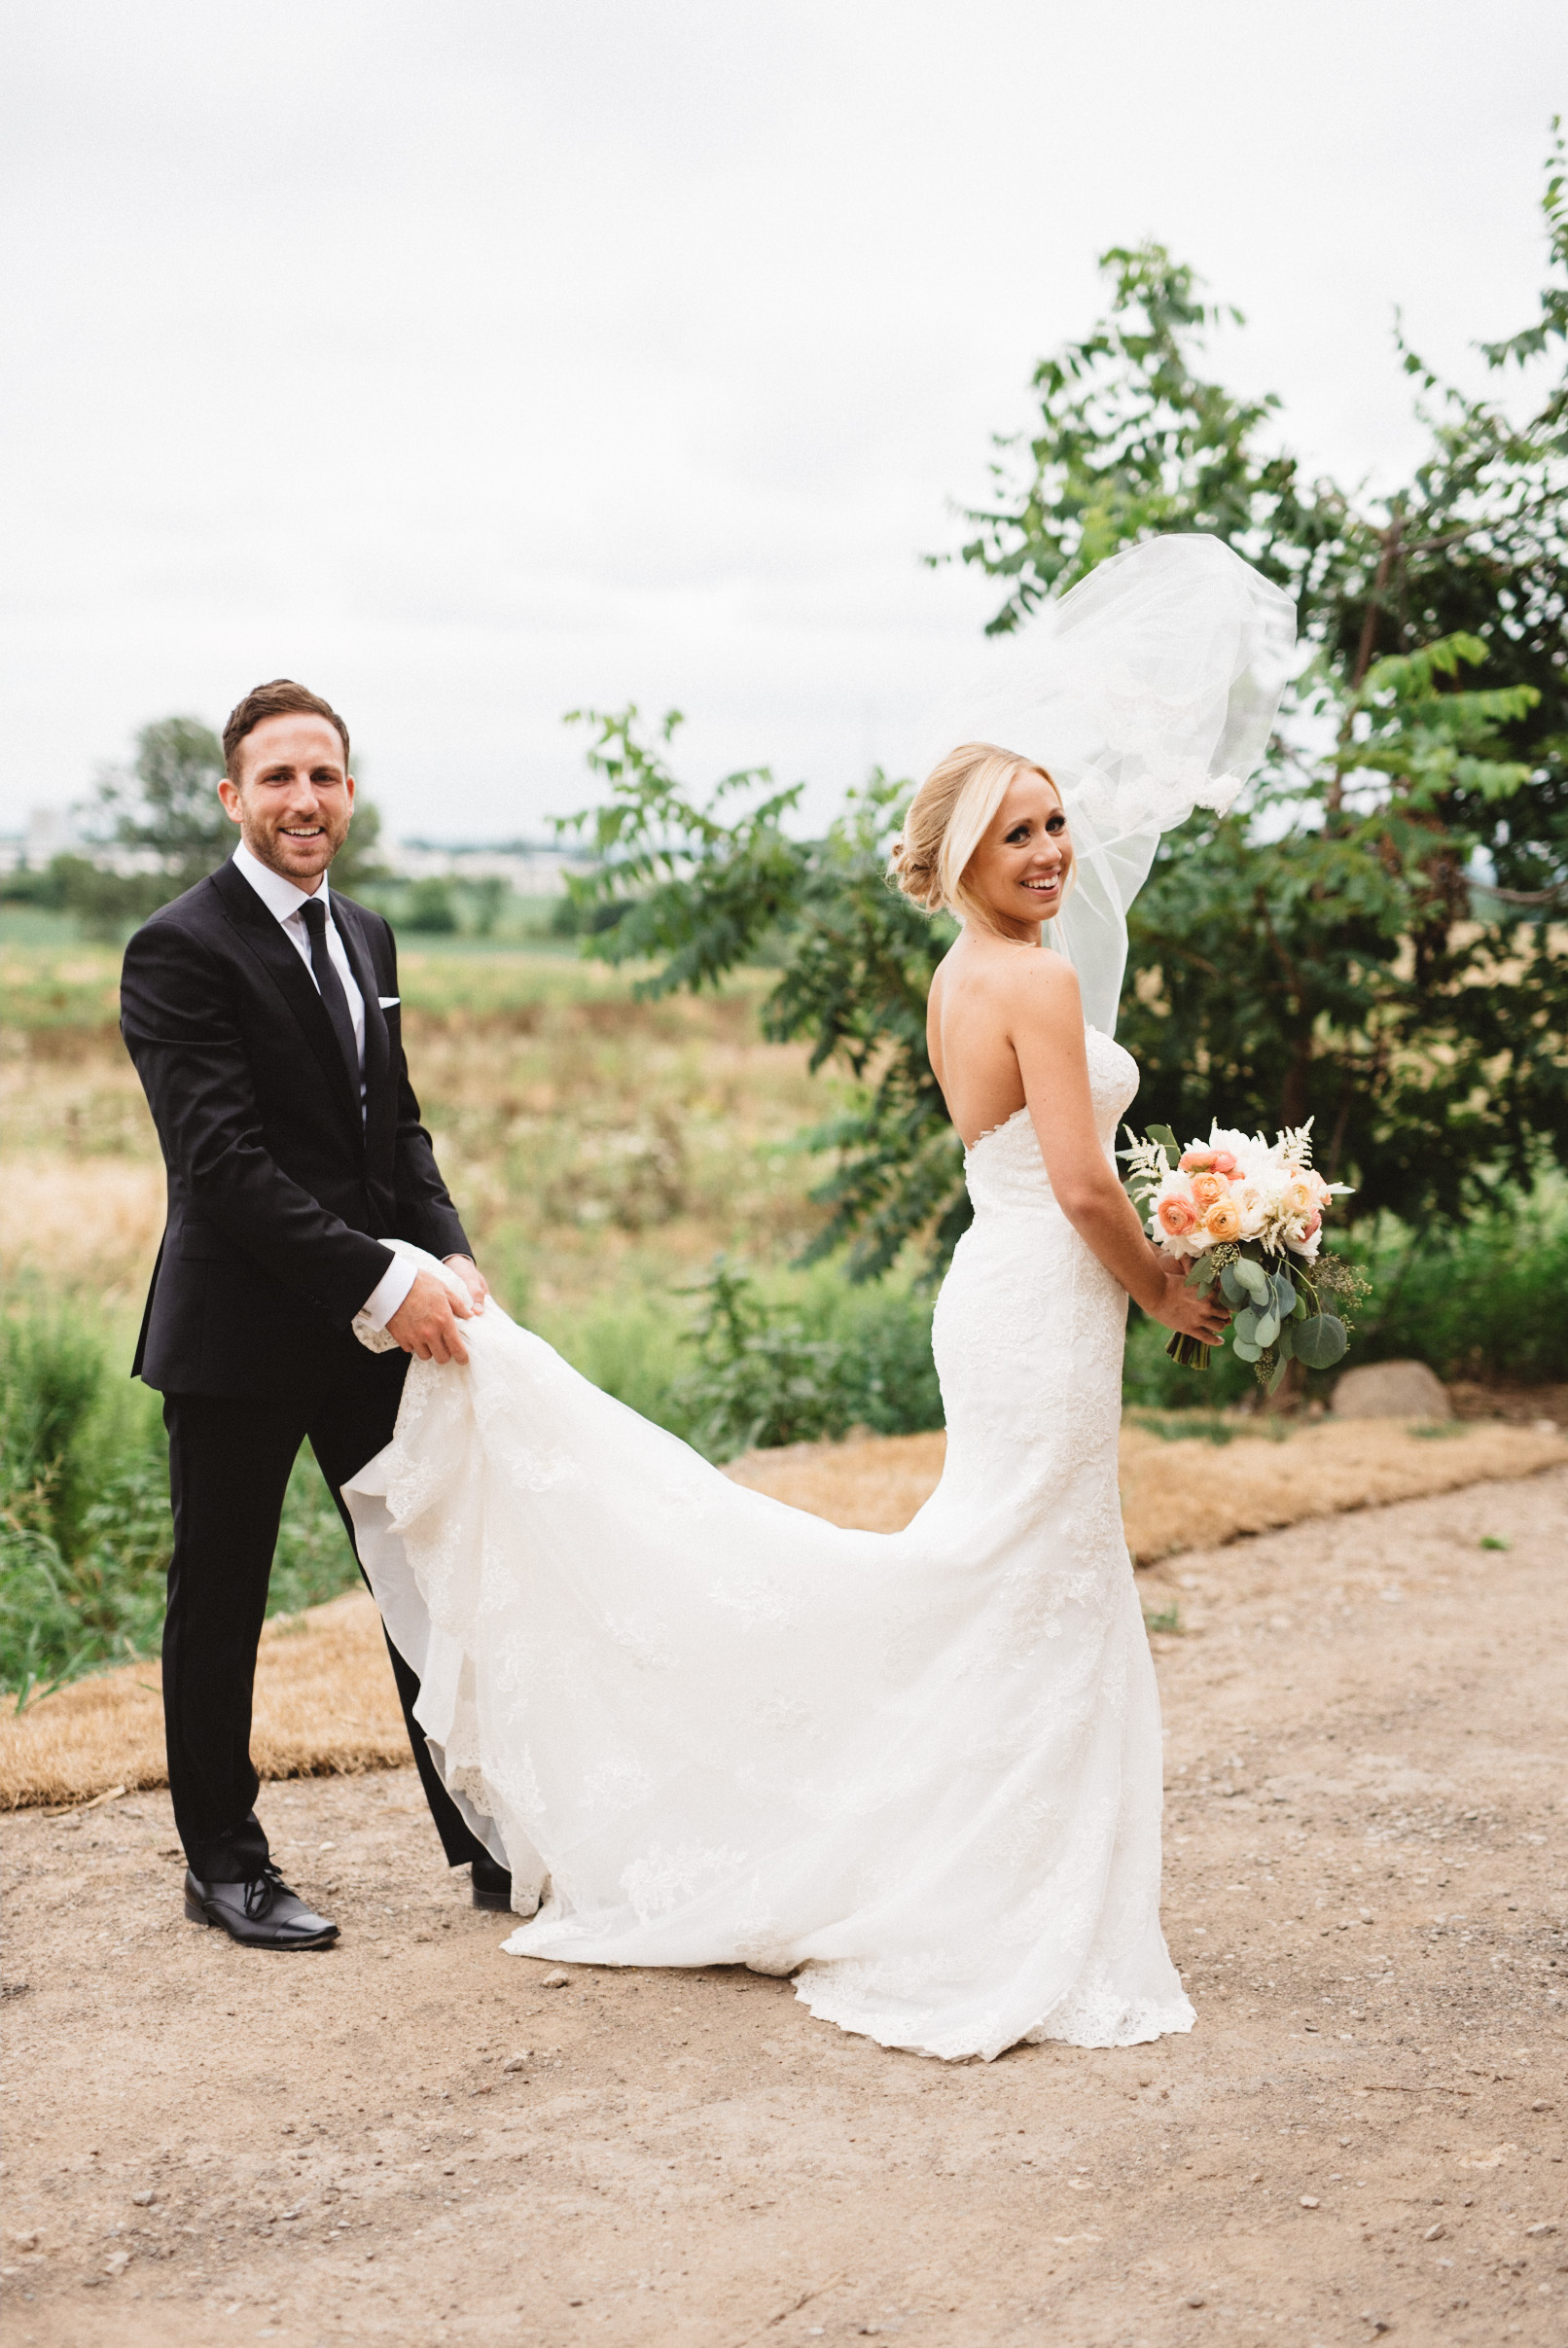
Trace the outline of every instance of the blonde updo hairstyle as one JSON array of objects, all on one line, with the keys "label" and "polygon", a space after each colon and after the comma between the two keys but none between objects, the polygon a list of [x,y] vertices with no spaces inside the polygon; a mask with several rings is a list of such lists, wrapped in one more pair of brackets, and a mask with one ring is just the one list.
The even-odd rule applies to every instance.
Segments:
[{"label": "blonde updo hairstyle", "polygon": [[[891,845],[889,870],[901,890],[928,911],[945,910],[987,929],[994,925],[987,907],[965,882],[968,869],[1014,778],[1026,771],[1041,775],[1062,797],[1053,777],[1039,764],[991,743],[972,742],[958,746],[940,761],[917,789],[907,814],[901,835]],[[1070,869],[1062,896],[1069,892],[1077,872]]]}]

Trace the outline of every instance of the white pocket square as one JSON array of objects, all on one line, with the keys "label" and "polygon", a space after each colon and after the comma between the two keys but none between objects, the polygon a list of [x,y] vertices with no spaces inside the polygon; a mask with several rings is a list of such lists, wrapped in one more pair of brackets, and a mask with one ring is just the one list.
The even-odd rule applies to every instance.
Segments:
[{"label": "white pocket square", "polygon": [[391,996],[381,996],[377,998],[379,1007],[384,1010],[399,1007],[401,1002],[401,997],[397,995]]}]

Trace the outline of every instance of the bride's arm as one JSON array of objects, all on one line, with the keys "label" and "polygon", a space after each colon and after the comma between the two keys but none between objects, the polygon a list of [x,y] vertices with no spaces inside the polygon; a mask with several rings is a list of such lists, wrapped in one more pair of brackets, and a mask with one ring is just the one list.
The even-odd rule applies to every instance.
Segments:
[{"label": "bride's arm", "polygon": [[1018,982],[1009,1024],[1028,1105],[1055,1200],[1084,1240],[1146,1313],[1164,1325],[1212,1344],[1219,1341],[1229,1316],[1217,1297],[1187,1289],[1183,1274],[1155,1249],[1102,1148],[1095,1125],[1078,981],[1072,967],[1054,953],[1044,952],[1013,965]]}]

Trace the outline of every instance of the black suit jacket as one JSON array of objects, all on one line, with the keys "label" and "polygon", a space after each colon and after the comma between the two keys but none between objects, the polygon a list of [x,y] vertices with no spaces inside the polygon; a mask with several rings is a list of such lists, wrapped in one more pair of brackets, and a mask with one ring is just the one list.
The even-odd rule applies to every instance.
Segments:
[{"label": "black suit jacket", "polygon": [[240,1397],[294,1393],[329,1353],[346,1362],[360,1352],[348,1327],[392,1262],[382,1238],[401,1236],[439,1256],[472,1252],[439,1171],[407,1073],[398,1010],[379,1001],[398,994],[394,935],[384,918],[332,892],[331,910],[365,1003],[365,1118],[319,993],[298,950],[240,872],[229,864],[151,917],[126,946],[122,982],[122,1031],[152,1108],[167,1170],[167,1221],[131,1372],[161,1391]]}]

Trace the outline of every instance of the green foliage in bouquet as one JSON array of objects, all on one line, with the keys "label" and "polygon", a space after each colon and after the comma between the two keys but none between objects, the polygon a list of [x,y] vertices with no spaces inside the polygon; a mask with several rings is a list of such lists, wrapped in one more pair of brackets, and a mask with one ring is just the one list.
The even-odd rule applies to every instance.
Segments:
[{"label": "green foliage in bouquet", "polygon": [[[1255,1365],[1258,1377],[1271,1395],[1278,1388],[1293,1358],[1305,1369],[1319,1370],[1334,1368],[1347,1351],[1351,1309],[1366,1292],[1365,1276],[1339,1259],[1323,1256],[1309,1263],[1245,1242],[1217,1248],[1194,1263],[1187,1286],[1205,1291],[1218,1282],[1225,1300],[1236,1310],[1229,1340],[1238,1359]],[[1208,1348],[1180,1335],[1167,1348],[1174,1359],[1206,1369]]]}]

